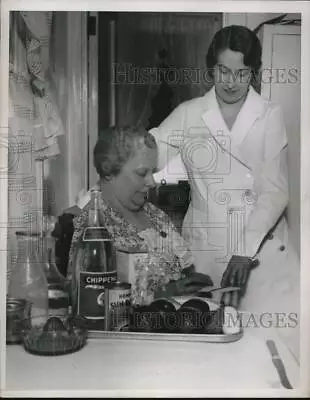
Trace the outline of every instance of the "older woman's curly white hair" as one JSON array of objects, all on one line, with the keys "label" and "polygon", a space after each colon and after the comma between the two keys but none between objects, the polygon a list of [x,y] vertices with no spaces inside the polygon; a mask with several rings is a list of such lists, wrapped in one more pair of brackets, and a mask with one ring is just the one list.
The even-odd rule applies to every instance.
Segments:
[{"label": "older woman's curly white hair", "polygon": [[130,158],[134,156],[135,152],[143,147],[147,147],[155,150],[157,146],[154,138],[143,126],[139,125],[138,126],[118,127],[111,127],[101,131],[94,149],[93,155],[94,157],[94,166],[101,179],[106,179],[110,176],[116,176],[121,170],[124,165]]}]

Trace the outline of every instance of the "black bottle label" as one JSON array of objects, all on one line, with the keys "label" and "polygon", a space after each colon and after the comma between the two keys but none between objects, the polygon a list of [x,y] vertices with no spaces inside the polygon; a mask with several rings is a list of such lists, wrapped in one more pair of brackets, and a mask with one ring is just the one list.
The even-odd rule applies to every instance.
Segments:
[{"label": "black bottle label", "polygon": [[78,315],[84,316],[89,321],[88,328],[91,329],[104,329],[105,310],[104,303],[105,285],[110,282],[115,282],[117,278],[116,270],[111,272],[80,272],[80,279],[78,301]]}]

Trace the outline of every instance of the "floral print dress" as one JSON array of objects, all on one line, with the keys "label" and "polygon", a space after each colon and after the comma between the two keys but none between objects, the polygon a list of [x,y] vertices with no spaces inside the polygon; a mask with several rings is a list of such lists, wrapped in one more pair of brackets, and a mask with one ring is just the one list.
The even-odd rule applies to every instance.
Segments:
[{"label": "floral print dress", "polygon": [[[184,268],[189,267],[193,264],[193,259],[187,245],[167,215],[161,210],[150,203],[146,203],[144,206],[145,213],[149,219],[152,227],[144,230],[140,231],[133,225],[125,220],[121,214],[107,205],[101,196],[99,205],[102,222],[112,238],[116,250],[129,251],[134,248],[137,252],[147,253],[147,258],[143,262],[137,263],[135,271],[136,275],[135,283],[132,298],[133,304],[141,304],[148,298],[152,297],[156,290],[164,287],[170,281],[174,281],[180,279]],[[69,257],[67,278],[71,280],[72,274],[74,254],[88,219],[88,211],[91,205],[91,201],[86,204],[80,215],[74,219],[74,233],[72,239]]]}]

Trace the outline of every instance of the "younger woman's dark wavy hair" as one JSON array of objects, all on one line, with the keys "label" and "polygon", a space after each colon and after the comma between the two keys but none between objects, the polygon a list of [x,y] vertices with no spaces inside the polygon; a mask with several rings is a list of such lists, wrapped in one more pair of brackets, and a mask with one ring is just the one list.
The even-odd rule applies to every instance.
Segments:
[{"label": "younger woman's dark wavy hair", "polygon": [[262,49],[260,41],[255,33],[247,27],[239,25],[233,25],[222,28],[215,34],[209,47],[206,57],[206,62],[209,73],[212,77],[214,76],[213,72],[218,60],[219,53],[227,49],[243,53],[244,57],[244,65],[250,67],[254,76],[258,76],[262,63],[261,59],[262,53]]}]

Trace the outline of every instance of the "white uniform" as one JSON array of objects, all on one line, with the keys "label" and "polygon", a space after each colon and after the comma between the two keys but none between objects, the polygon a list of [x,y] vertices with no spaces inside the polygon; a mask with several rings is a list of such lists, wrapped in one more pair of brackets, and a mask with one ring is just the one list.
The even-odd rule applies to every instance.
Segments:
[{"label": "white uniform", "polygon": [[287,160],[287,142],[286,131],[280,107],[276,104],[264,99],[250,87],[246,100],[235,122],[231,131],[227,128],[216,99],[214,87],[203,96],[183,103],[174,110],[159,127],[151,130],[156,139],[159,150],[159,169],[164,168],[172,158],[179,153],[187,171],[191,188],[191,202],[183,224],[183,235],[189,242],[196,260],[196,270],[210,275],[215,284],[219,284],[223,273],[232,254],[255,256],[263,239],[279,219],[271,240],[266,241],[257,256],[260,260],[260,266],[252,272],[247,293],[241,305],[243,309],[260,312],[293,309],[298,312],[299,276],[299,263],[288,242],[288,230],[285,217],[280,218],[288,203]]}]

